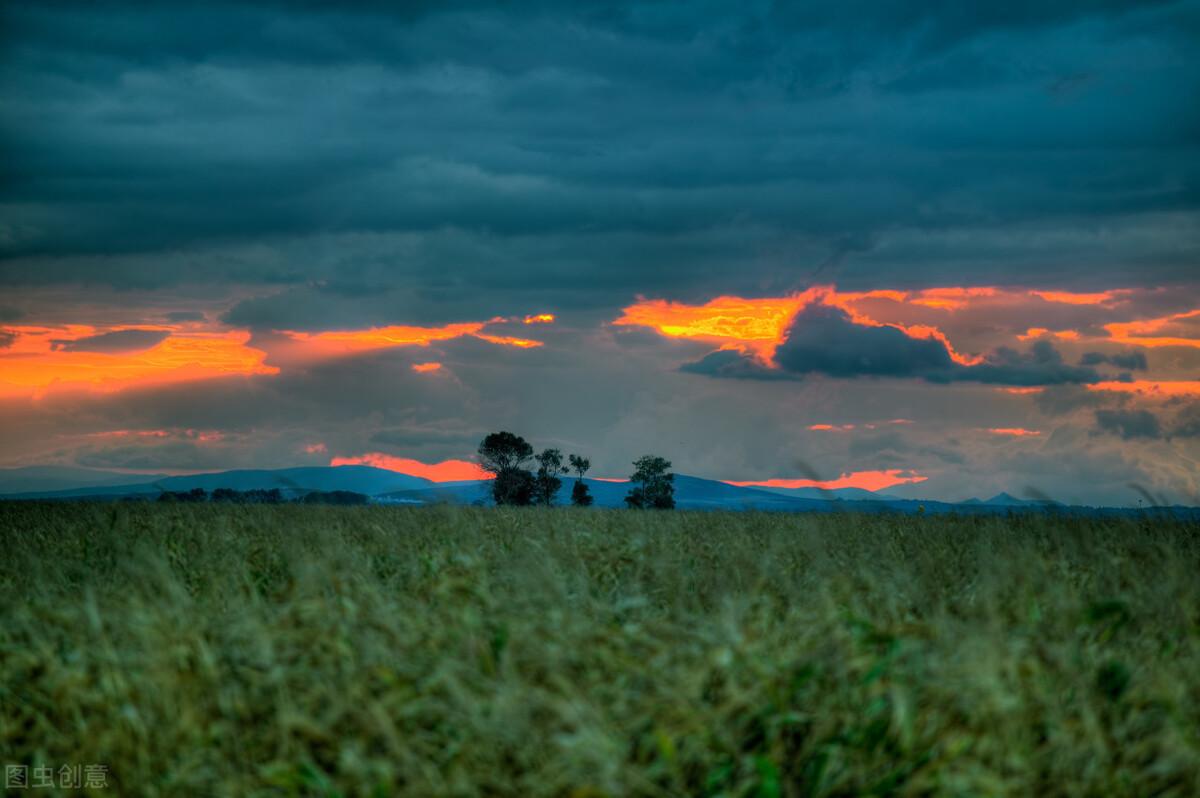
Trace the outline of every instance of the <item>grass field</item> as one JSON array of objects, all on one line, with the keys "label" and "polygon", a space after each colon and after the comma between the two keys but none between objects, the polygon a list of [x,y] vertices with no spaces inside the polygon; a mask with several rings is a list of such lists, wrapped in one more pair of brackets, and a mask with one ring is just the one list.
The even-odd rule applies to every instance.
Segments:
[{"label": "grass field", "polygon": [[1200,527],[1169,522],[1056,520],[1045,518],[934,518],[609,511],[0,503],[0,762],[21,764],[106,763],[111,795],[851,795],[1200,795]]}]

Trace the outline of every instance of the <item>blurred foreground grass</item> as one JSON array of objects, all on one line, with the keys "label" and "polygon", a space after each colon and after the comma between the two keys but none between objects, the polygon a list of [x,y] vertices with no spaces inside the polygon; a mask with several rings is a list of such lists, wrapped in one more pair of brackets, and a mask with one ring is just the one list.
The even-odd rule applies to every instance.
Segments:
[{"label": "blurred foreground grass", "polygon": [[0,503],[0,764],[107,763],[112,795],[847,795],[1200,795],[1200,527],[1172,522],[607,511]]}]

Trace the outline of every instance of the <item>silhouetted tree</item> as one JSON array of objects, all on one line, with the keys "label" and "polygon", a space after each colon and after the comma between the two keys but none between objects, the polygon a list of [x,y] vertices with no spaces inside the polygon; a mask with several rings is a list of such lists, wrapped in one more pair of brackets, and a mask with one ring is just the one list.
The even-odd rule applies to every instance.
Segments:
[{"label": "silhouetted tree", "polygon": [[535,488],[533,475],[525,466],[533,457],[533,447],[522,438],[510,432],[503,431],[487,435],[480,444],[477,451],[481,467],[496,476],[491,485],[493,498],[497,505],[527,505],[532,502]]},{"label": "silhouetted tree", "polygon": [[674,493],[674,474],[669,471],[671,463],[662,457],[647,455],[634,460],[635,471],[630,478],[632,488],[624,500],[628,506],[635,509],[671,509],[675,508]]},{"label": "silhouetted tree", "polygon": [[583,481],[585,473],[590,469],[590,460],[579,455],[571,454],[569,460],[570,468],[578,474],[572,490],[571,501],[574,506],[590,506],[594,500],[589,491],[587,484]]},{"label": "silhouetted tree", "polygon": [[558,475],[568,473],[568,469],[563,464],[563,459],[561,451],[557,449],[546,449],[536,457],[538,468],[534,482],[534,503],[546,506],[552,506],[554,498],[563,483]]},{"label": "silhouetted tree", "polygon": [[533,503],[535,490],[535,479],[532,473],[526,469],[511,469],[497,474],[491,485],[493,499],[497,505],[527,506]]}]

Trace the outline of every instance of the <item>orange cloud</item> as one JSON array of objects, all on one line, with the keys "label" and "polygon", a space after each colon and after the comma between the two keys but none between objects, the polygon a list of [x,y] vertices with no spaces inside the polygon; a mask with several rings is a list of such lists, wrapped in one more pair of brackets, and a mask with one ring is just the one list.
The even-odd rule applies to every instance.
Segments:
[{"label": "orange cloud", "polygon": [[1021,387],[1008,387],[998,388],[997,390],[1007,393],[1017,395],[1028,395],[1041,393],[1046,389],[1041,386],[1033,386],[1029,387],[1023,386]]},{"label": "orange cloud", "polygon": [[530,348],[539,347],[544,344],[539,341],[507,336],[500,336],[481,333],[477,333],[473,336],[493,344],[511,346],[521,348]]},{"label": "orange cloud", "polygon": [[1035,327],[1028,328],[1025,334],[1018,334],[1017,338],[1021,341],[1027,341],[1039,338],[1048,335],[1052,335],[1060,340],[1075,341],[1079,340],[1081,337],[1079,332],[1074,330],[1059,330],[1053,331],[1046,328]]},{"label": "orange cloud", "polygon": [[[266,352],[249,346],[250,334],[244,331],[216,332],[180,332],[172,328],[156,328],[170,331],[170,335],[158,343],[141,351],[123,352],[69,351],[62,343],[97,336],[97,328],[87,325],[67,325],[63,327],[26,327],[10,328],[19,334],[11,346],[0,352],[0,394],[40,393],[49,389],[83,388],[92,390],[113,391],[130,387],[173,383],[224,376],[276,374],[280,370],[264,363]],[[118,327],[104,332],[113,332],[146,327]]]},{"label": "orange cloud", "polygon": [[147,430],[138,430],[121,429],[115,430],[87,433],[84,437],[115,438],[140,437],[163,438],[168,437],[172,434],[166,430],[157,429]]},{"label": "orange cloud", "polygon": [[[1103,325],[1113,340],[1122,343],[1146,347],[1160,347],[1175,346],[1200,348],[1200,309],[1157,318],[1121,323],[1112,323]],[[1189,324],[1192,319],[1197,320]]]},{"label": "orange cloud", "polygon": [[1138,394],[1148,398],[1166,398],[1200,396],[1200,380],[1188,381],[1170,381],[1137,380],[1128,382],[1113,381],[1090,384],[1086,386],[1089,390],[1098,391],[1109,391]]},{"label": "orange cloud", "polygon": [[919,292],[911,297],[908,301],[912,304],[951,310],[957,310],[967,306],[970,300],[979,297],[991,297],[997,295],[997,289],[993,287],[947,287],[927,289]]},{"label": "orange cloud", "polygon": [[443,482],[488,479],[495,478],[492,474],[483,470],[477,463],[453,459],[431,464],[427,464],[417,460],[392,456],[387,454],[374,452],[356,456],[345,456],[333,457],[330,462],[330,466],[351,465],[367,465],[427,479],[436,482]]},{"label": "orange cloud", "polygon": [[555,322],[556,318],[554,314],[544,313],[543,314],[529,315],[524,318],[524,324],[546,324]]},{"label": "orange cloud", "polygon": [[1023,428],[990,428],[986,431],[994,435],[1016,437],[1027,437],[1040,436],[1042,433],[1036,430],[1031,430]]},{"label": "orange cloud", "polygon": [[858,488],[871,491],[876,491],[902,484],[925,482],[927,477],[901,469],[889,469],[887,470],[861,471],[841,474],[838,479],[830,480],[796,479],[774,479],[755,481],[726,481],[731,485],[749,487],[802,488],[811,487],[832,490],[844,488]]},{"label": "orange cloud", "polygon": [[421,373],[426,373],[435,372],[441,370],[443,366],[440,362],[432,361],[431,362],[417,363],[412,364],[411,368],[414,372]]},{"label": "orange cloud", "polygon": [[731,345],[752,352],[765,362],[769,361],[795,315],[818,296],[815,288],[803,293],[781,298],[752,299],[730,296],[720,296],[702,305],[691,305],[663,300],[642,300],[624,309],[622,316],[612,323],[617,326],[640,326],[649,327],[668,337],[696,339]]},{"label": "orange cloud", "polygon": [[304,451],[309,454],[323,454],[328,452],[326,444],[319,442],[315,443],[309,444],[303,447]]},{"label": "orange cloud", "polygon": [[1064,291],[1030,291],[1029,294],[1040,298],[1047,302],[1076,305],[1108,305],[1121,300],[1131,293],[1131,289],[1117,289],[1103,292],[1091,293],[1080,293]]},{"label": "orange cloud", "polygon": [[849,431],[855,429],[855,425],[853,424],[832,425],[828,424],[813,424],[808,427],[809,430],[816,431]]},{"label": "orange cloud", "polygon": [[300,355],[333,356],[404,346],[427,346],[431,343],[465,337],[474,337],[494,344],[526,348],[542,346],[542,341],[490,334],[483,331],[489,324],[504,322],[502,317],[485,322],[472,322],[448,324],[440,327],[424,327],[408,325],[395,325],[358,330],[327,331],[314,333],[290,331],[284,334],[291,340],[301,345]]},{"label": "orange cloud", "polygon": [[361,330],[327,331],[315,333],[301,332],[291,332],[285,333],[293,340],[305,344],[310,353],[326,355],[347,354],[378,349],[405,346],[426,346],[433,342],[447,340],[477,334],[484,329],[486,323],[472,322],[445,325],[441,327],[427,327],[396,325]]}]

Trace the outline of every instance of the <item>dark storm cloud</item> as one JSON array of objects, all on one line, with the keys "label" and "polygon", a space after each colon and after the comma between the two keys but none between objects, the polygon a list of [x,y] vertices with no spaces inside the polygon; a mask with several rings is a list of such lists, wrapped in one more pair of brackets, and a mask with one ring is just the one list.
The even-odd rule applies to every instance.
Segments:
[{"label": "dark storm cloud", "polygon": [[1173,437],[1184,438],[1200,438],[1200,401],[1193,401],[1182,409],[1175,418],[1171,432]]},{"label": "dark storm cloud", "polygon": [[949,374],[956,369],[944,343],[931,339],[924,340],[914,339],[895,327],[871,327],[854,324],[844,310],[815,303],[797,314],[784,341],[776,350],[775,361],[785,370],[796,374],[821,373],[834,377],[877,376],[902,377],[935,374]]},{"label": "dark storm cloud", "polygon": [[1164,416],[1145,409],[1130,409],[1100,410],[1096,411],[1096,421],[1100,431],[1118,435],[1126,440],[1138,438],[1149,439],[1186,439],[1200,437],[1200,402],[1193,401],[1186,404],[1172,416]]},{"label": "dark storm cloud", "polygon": [[687,363],[679,368],[683,372],[715,377],[742,379],[775,380],[795,379],[795,375],[776,369],[772,369],[762,365],[752,358],[732,350],[720,350],[709,354],[698,361]]},{"label": "dark storm cloud", "polygon": [[134,329],[109,332],[71,340],[51,340],[52,348],[58,351],[73,352],[121,353],[148,349],[160,343],[171,334],[167,331],[143,330]]},{"label": "dark storm cloud", "polygon": [[[758,10],[735,4],[626,3],[438,4],[260,4],[5,4],[0,79],[4,92],[0,283],[105,282],[125,288],[224,278],[295,285],[302,304],[310,283],[352,278],[366,294],[385,292],[434,316],[439,304],[412,299],[414,293],[540,284],[553,301],[595,306],[650,289],[640,279],[670,284],[675,296],[702,290],[714,269],[757,291],[799,288],[814,275],[846,284],[960,282],[966,267],[974,282],[1109,284],[1137,275],[1164,283],[1188,278],[1200,247],[1190,216],[1200,200],[1199,113],[1188,100],[1200,86],[1195,3],[992,4],[900,10],[888,3],[774,5]],[[381,258],[369,236],[446,234],[510,266],[443,252]],[[262,258],[235,266],[218,249],[249,240],[304,249],[312,236],[344,237],[336,257]],[[178,266],[130,258],[135,251],[174,252]],[[278,318],[284,311],[250,305],[232,316]],[[697,254],[690,239],[703,232],[710,245]]]},{"label": "dark storm cloud", "polygon": [[223,448],[212,448],[185,441],[172,441],[165,443],[148,443],[140,445],[90,448],[79,452],[76,456],[76,462],[81,466],[97,468],[114,468],[153,471],[161,469],[176,470],[216,470],[228,466],[230,459],[229,452]]},{"label": "dark storm cloud", "polygon": [[1109,354],[1097,352],[1085,353],[1079,362],[1081,366],[1094,366],[1108,364],[1121,368],[1131,370],[1146,370],[1148,365],[1145,353],[1137,350],[1132,350],[1123,353]]},{"label": "dark storm cloud", "polygon": [[1002,346],[987,355],[982,363],[967,365],[956,362],[944,342],[933,338],[916,338],[895,327],[855,324],[841,308],[813,303],[797,314],[773,358],[778,369],[766,368],[732,350],[713,353],[701,360],[684,366],[682,370],[711,376],[756,379],[776,379],[817,373],[836,378],[878,377],[917,378],[936,383],[967,382],[1013,386],[1036,386],[1095,383],[1108,378],[1089,366],[1070,366],[1047,340],[1035,341],[1026,353]]},{"label": "dark storm cloud", "polygon": [[1163,429],[1159,418],[1153,413],[1147,410],[1121,410],[1096,410],[1096,417],[1097,424],[1101,430],[1115,434],[1126,440],[1141,438],[1154,439],[1163,437]]}]

